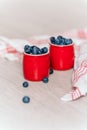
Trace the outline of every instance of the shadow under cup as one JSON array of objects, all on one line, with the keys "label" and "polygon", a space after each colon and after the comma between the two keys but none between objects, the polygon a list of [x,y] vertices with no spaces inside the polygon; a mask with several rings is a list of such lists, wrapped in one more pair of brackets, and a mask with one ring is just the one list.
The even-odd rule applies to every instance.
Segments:
[{"label": "shadow under cup", "polygon": [[63,45],[55,45],[50,43],[50,55],[51,67],[55,70],[66,70],[71,69],[74,65],[74,44],[65,45],[61,46]]},{"label": "shadow under cup", "polygon": [[50,62],[50,57],[49,53],[37,55],[28,54],[24,53],[23,58],[23,70],[24,78],[31,81],[42,81],[43,79],[44,78],[49,76]]}]

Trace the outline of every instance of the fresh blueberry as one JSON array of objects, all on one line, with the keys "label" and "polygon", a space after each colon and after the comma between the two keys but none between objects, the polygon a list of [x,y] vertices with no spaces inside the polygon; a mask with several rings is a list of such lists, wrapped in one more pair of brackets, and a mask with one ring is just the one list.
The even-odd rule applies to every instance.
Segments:
[{"label": "fresh blueberry", "polygon": [[40,48],[39,48],[35,46],[34,46],[32,50],[32,54],[36,55],[41,54],[41,52]]},{"label": "fresh blueberry", "polygon": [[56,38],[55,40],[55,44],[59,45],[60,44],[60,40]]},{"label": "fresh blueberry", "polygon": [[53,70],[54,69],[50,68],[50,72],[48,73],[53,74]]},{"label": "fresh blueberry", "polygon": [[49,79],[46,77],[44,78],[43,79],[42,81],[45,83],[48,83]]},{"label": "fresh blueberry", "polygon": [[69,39],[69,44],[72,44],[73,43],[72,39]]},{"label": "fresh blueberry", "polygon": [[29,45],[25,45],[24,48],[24,52],[30,54],[31,50],[31,47]]},{"label": "fresh blueberry", "polygon": [[71,44],[72,44],[73,40],[72,42],[72,39],[65,39],[65,43],[66,45]]},{"label": "fresh blueberry", "polygon": [[47,47],[43,47],[42,49],[41,47],[41,54],[47,53],[48,52],[48,48]]},{"label": "fresh blueberry", "polygon": [[27,88],[29,85],[27,81],[23,82],[23,87]]},{"label": "fresh blueberry", "polygon": [[50,39],[51,43],[55,44],[56,40],[55,41],[55,37],[50,37]]},{"label": "fresh blueberry", "polygon": [[61,40],[63,37],[59,35],[58,37],[57,35],[57,39]]},{"label": "fresh blueberry", "polygon": [[67,39],[65,39],[65,45],[68,45],[69,44],[69,40]]},{"label": "fresh blueberry", "polygon": [[22,100],[23,100],[24,103],[29,103],[30,102],[30,98],[28,96],[24,96]]},{"label": "fresh blueberry", "polygon": [[30,46],[29,45],[25,45],[24,48],[24,49],[28,49]]},{"label": "fresh blueberry", "polygon": [[30,50],[31,48],[31,54],[33,49],[33,48],[37,46],[32,45],[34,46],[31,46]]},{"label": "fresh blueberry", "polygon": [[62,39],[60,39],[60,41],[59,45],[65,45],[65,41],[62,37]]},{"label": "fresh blueberry", "polygon": [[41,54],[41,49],[37,47],[38,54]]}]

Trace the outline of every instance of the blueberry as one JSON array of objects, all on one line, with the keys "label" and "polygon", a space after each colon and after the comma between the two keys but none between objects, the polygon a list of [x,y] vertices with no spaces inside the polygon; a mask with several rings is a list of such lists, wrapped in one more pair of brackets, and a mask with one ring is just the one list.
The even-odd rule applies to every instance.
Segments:
[{"label": "blueberry", "polygon": [[31,49],[34,49],[32,48],[37,47],[33,45],[32,47],[31,45]]},{"label": "blueberry", "polygon": [[45,83],[48,83],[49,79],[46,77],[44,78],[43,79],[42,81]]},{"label": "blueberry", "polygon": [[41,54],[41,49],[37,47],[38,54]]},{"label": "blueberry", "polygon": [[55,37],[50,37],[50,39],[51,43],[55,44],[55,40],[56,42]]},{"label": "blueberry", "polygon": [[37,55],[37,54],[41,54],[41,52],[40,48],[39,48],[35,46],[34,46],[32,50],[32,54]]},{"label": "blueberry", "polygon": [[24,48],[24,49],[28,49],[30,46],[29,45],[25,45]]},{"label": "blueberry", "polygon": [[27,88],[29,85],[27,81],[23,82],[23,87]]},{"label": "blueberry", "polygon": [[30,102],[30,98],[28,96],[24,96],[22,100],[24,103],[29,103]]},{"label": "blueberry", "polygon": [[55,44],[59,45],[60,44],[60,40],[56,38],[55,40]]},{"label": "blueberry", "polygon": [[53,69],[51,67],[50,70],[49,74],[53,74]]},{"label": "blueberry", "polygon": [[71,44],[73,43],[72,39],[65,39],[65,43],[66,45]]},{"label": "blueberry", "polygon": [[33,48],[37,46],[31,46],[30,51],[31,49],[31,54],[33,49]]},{"label": "blueberry", "polygon": [[43,47],[41,50],[41,54],[47,53],[48,52],[48,48],[47,47]]},{"label": "blueberry", "polygon": [[72,44],[73,43],[72,39],[69,39],[69,44]]},{"label": "blueberry", "polygon": [[25,45],[24,48],[24,52],[30,54],[31,50],[31,47],[29,45]]},{"label": "blueberry", "polygon": [[63,37],[59,35],[58,37],[57,35],[57,39],[61,40]]},{"label": "blueberry", "polygon": [[60,39],[60,41],[59,45],[65,45],[65,39],[61,38],[63,39]]}]

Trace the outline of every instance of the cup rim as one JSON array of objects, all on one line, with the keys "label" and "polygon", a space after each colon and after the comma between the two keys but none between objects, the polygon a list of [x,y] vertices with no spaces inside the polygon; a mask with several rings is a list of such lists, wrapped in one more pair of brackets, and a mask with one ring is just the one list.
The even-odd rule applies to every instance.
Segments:
[{"label": "cup rim", "polygon": [[35,57],[39,57],[44,56],[49,54],[49,50],[47,53],[41,54],[36,55],[38,54],[33,55],[35,54],[28,54],[24,52],[22,53],[25,55]]},{"label": "cup rim", "polygon": [[50,42],[49,44],[53,46],[60,47],[68,47],[74,45],[74,43],[67,45],[59,45],[53,44]]}]

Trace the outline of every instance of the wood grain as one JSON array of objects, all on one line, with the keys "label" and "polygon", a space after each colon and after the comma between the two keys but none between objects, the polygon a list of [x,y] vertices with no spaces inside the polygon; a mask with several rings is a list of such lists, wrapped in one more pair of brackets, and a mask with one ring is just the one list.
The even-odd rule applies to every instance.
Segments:
[{"label": "wood grain", "polygon": [[[33,82],[29,81],[29,86],[28,88],[24,88],[23,89],[22,84],[25,80],[23,77],[22,67],[22,63],[17,61],[18,62],[11,62],[4,59],[0,59],[0,129],[3,130],[30,130],[28,129],[35,130],[59,130],[57,129],[64,130],[86,130],[87,126],[87,97],[84,97],[76,101],[66,103],[60,100],[61,96],[62,96],[71,89],[71,77],[73,70],[63,71],[54,71],[54,75],[50,75],[49,82],[50,83],[45,84],[42,82]],[[30,103],[25,105],[22,101],[23,96],[26,96],[24,95],[28,95],[31,99]]]}]

